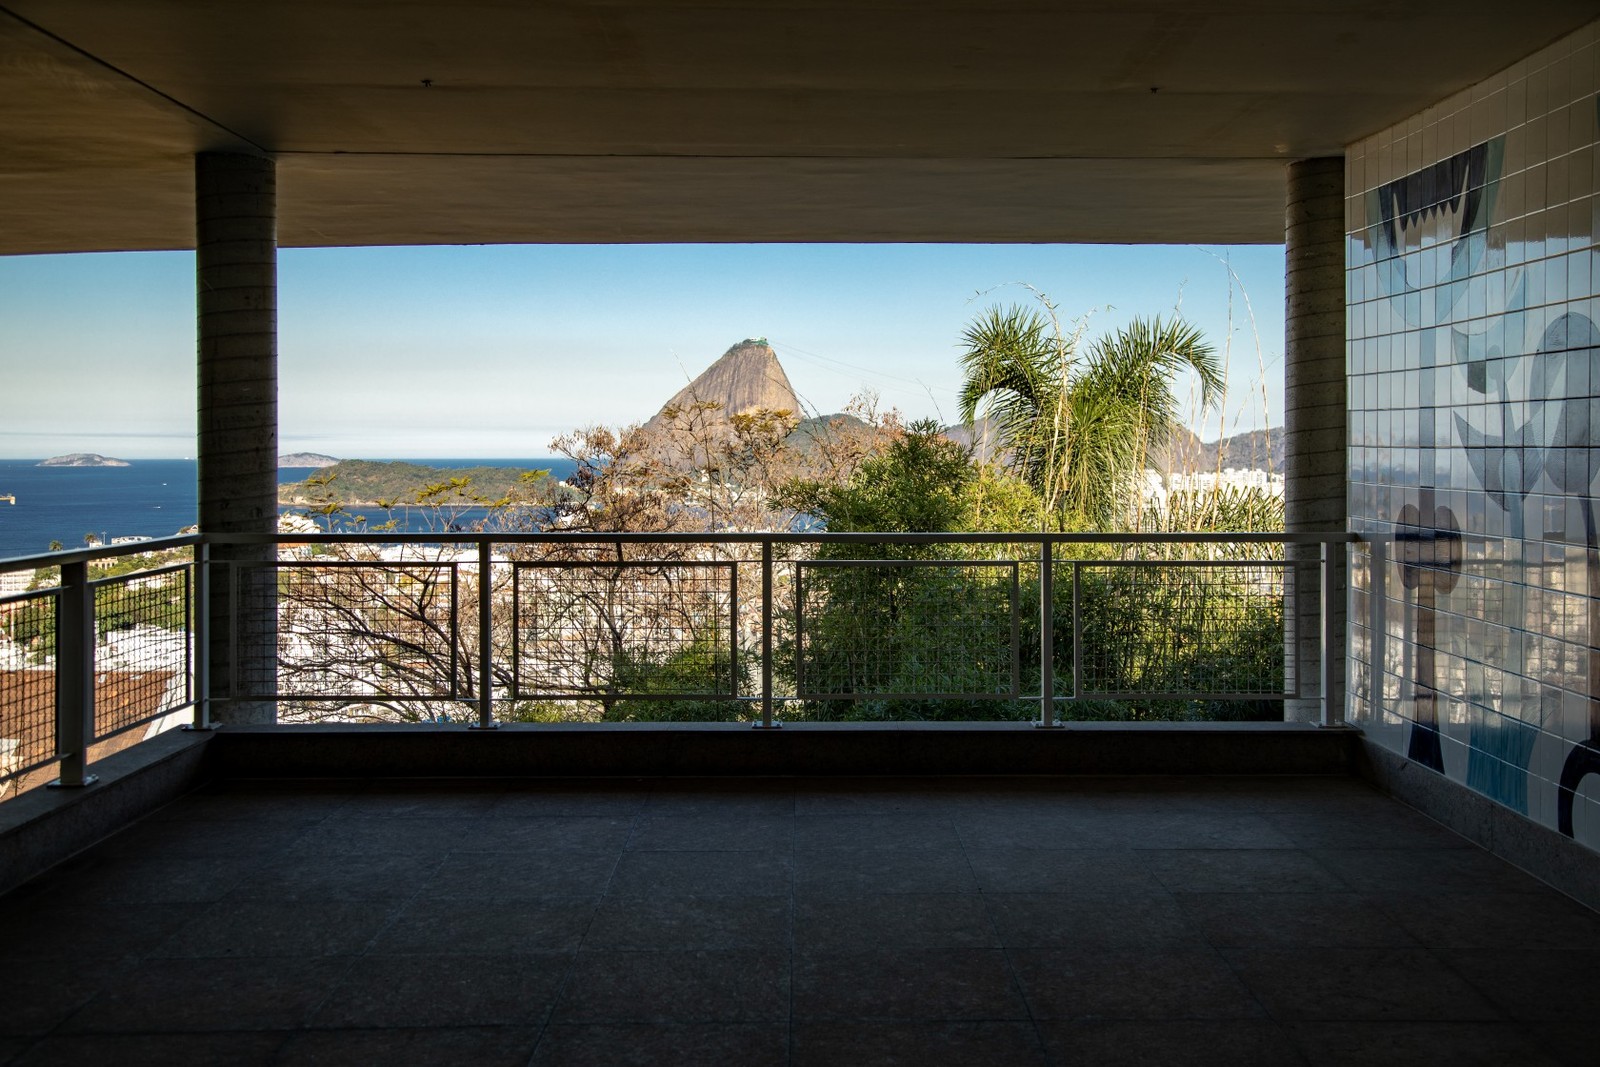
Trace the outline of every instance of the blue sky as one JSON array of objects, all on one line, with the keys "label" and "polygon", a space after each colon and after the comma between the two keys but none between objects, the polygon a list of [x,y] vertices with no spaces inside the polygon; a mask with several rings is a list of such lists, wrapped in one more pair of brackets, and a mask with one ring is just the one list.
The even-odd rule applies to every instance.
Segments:
[{"label": "blue sky", "polygon": [[[527,457],[548,455],[550,438],[575,426],[642,421],[730,345],[748,336],[769,337],[801,398],[816,414],[837,411],[853,393],[869,388],[908,416],[955,420],[959,338],[963,325],[987,305],[1034,301],[1028,285],[1052,298],[1065,320],[1089,313],[1089,336],[1178,307],[1230,356],[1226,432],[1282,422],[1283,258],[1282,246],[820,245],[678,245],[674,246],[474,246],[284,250],[280,256],[280,445],[347,457]],[[193,257],[189,252],[0,257],[0,458],[30,458],[81,450],[134,458],[185,457],[194,453],[194,356]],[[1220,420],[1213,414],[1201,433],[1216,437]]]}]

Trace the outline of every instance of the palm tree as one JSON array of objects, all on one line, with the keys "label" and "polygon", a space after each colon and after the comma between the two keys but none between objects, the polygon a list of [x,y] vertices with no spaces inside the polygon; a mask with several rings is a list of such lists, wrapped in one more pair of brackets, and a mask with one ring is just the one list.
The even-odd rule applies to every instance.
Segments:
[{"label": "palm tree", "polygon": [[1219,399],[1223,383],[1220,361],[1199,330],[1182,319],[1137,319],[1112,335],[1094,340],[1081,354],[1081,329],[1071,337],[1064,335],[1056,318],[1026,307],[988,308],[963,333],[961,417],[972,424],[982,407],[1009,453],[1008,464],[1039,493],[1047,511],[1065,526],[1107,527],[1135,501],[1130,493],[1151,449],[1165,443],[1178,422],[1178,402],[1173,389],[1174,376],[1190,369],[1200,382],[1202,407],[1209,407]]}]

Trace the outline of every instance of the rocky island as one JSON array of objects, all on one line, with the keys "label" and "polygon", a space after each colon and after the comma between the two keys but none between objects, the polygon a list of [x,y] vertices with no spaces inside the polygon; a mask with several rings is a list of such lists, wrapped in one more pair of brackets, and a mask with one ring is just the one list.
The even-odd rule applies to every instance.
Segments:
[{"label": "rocky island", "polygon": [[341,461],[337,458],[322,454],[306,452],[298,452],[279,456],[276,465],[281,468],[324,468],[333,466]]},{"label": "rocky island", "polygon": [[36,465],[42,467],[128,467],[132,465],[127,461],[92,453],[74,453],[48,458]]}]

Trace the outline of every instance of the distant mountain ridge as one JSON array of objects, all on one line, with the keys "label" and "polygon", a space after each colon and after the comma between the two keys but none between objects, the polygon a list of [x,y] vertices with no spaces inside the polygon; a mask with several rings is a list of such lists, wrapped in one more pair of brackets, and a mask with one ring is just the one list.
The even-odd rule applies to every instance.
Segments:
[{"label": "distant mountain ridge", "polygon": [[645,424],[647,428],[657,428],[666,421],[665,414],[669,409],[682,409],[696,403],[713,403],[721,406],[713,421],[721,421],[757,410],[786,411],[798,416],[801,410],[800,402],[776,354],[765,338],[749,338],[732,346],[710,366],[679,391]]},{"label": "distant mountain ridge", "polygon": [[1285,452],[1284,427],[1278,426],[1263,430],[1244,431],[1213,442],[1203,442],[1189,430],[1181,428],[1174,433],[1166,448],[1160,464],[1151,463],[1163,472],[1178,471],[1193,472],[1231,468],[1270,470],[1279,474],[1283,473]]},{"label": "distant mountain ridge", "polygon": [[[1282,474],[1284,462],[1283,426],[1264,430],[1245,431],[1213,442],[1205,442],[1187,428],[1178,427],[1164,448],[1153,450],[1147,465],[1161,473],[1192,472],[1232,468],[1269,470]],[[997,445],[998,433],[981,417],[971,427],[961,424],[948,425],[942,431],[946,437],[972,448],[979,461],[993,460],[1004,449]]]}]

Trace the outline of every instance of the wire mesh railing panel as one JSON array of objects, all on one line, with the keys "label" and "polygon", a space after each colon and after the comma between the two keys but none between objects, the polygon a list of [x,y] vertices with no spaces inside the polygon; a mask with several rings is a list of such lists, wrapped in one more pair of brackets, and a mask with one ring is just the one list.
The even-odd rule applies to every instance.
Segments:
[{"label": "wire mesh railing panel", "polygon": [[1119,561],[1096,561],[1058,566],[1058,580],[1075,581],[1080,694],[1086,698],[1155,697],[1182,699],[1277,699],[1291,694],[1292,677],[1286,677],[1284,649],[1285,610],[1292,601],[1293,567],[1280,561]]},{"label": "wire mesh railing panel", "polygon": [[162,716],[192,702],[192,564],[182,564],[93,582],[96,643],[95,654],[95,715],[93,737],[104,737]]},{"label": "wire mesh railing panel", "polygon": [[[281,562],[263,567],[241,566],[234,587],[238,612],[275,613],[277,658],[273,691],[244,689],[243,698],[271,695],[284,700],[338,701],[462,699],[464,669],[459,619],[461,561],[437,558],[426,562],[389,562],[354,559]],[[269,573],[276,581],[260,580]]]},{"label": "wire mesh railing panel", "polygon": [[738,697],[740,690],[738,606],[738,564],[728,560],[626,561],[611,562],[520,562],[515,565],[514,598],[514,692],[521,699],[581,699],[606,701],[645,697],[656,699],[709,699]]},{"label": "wire mesh railing panel", "polygon": [[1015,698],[1019,690],[1018,568],[1016,562],[812,560],[795,564],[796,696],[804,700]]},{"label": "wire mesh railing panel", "polygon": [[50,590],[0,598],[0,798],[11,794],[26,775],[52,762],[56,752],[55,661],[57,653],[57,629],[58,591]]}]

